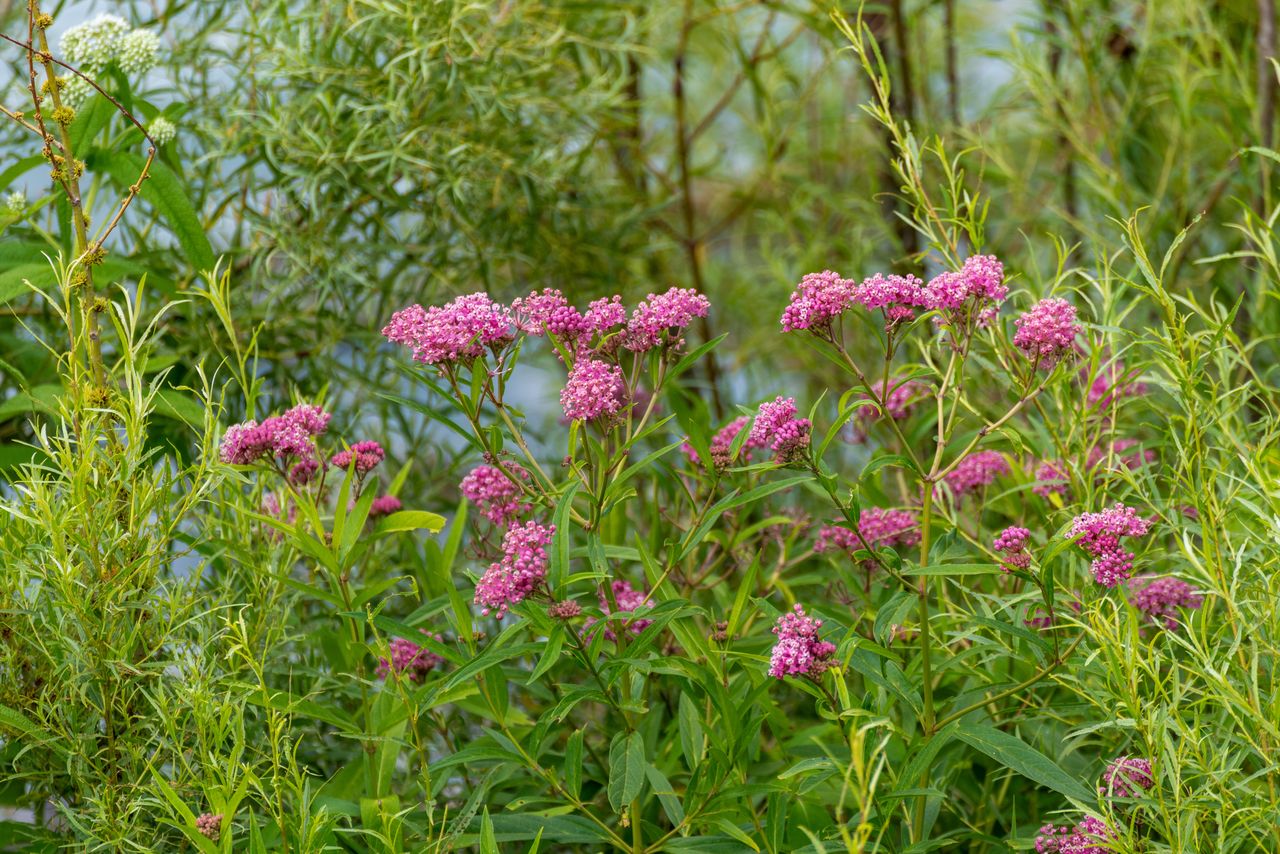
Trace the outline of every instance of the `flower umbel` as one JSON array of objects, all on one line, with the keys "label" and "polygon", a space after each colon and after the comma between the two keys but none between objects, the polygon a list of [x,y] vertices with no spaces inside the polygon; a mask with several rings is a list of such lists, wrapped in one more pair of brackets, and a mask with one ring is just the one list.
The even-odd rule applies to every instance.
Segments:
[{"label": "flower umbel", "polygon": [[555,526],[544,526],[532,520],[508,530],[503,539],[503,556],[499,562],[493,563],[477,583],[474,602],[483,606],[482,613],[486,616],[495,610],[497,619],[502,619],[509,607],[524,600],[540,586],[545,578],[548,561],[546,549],[555,533]]},{"label": "flower umbel", "polygon": [[1122,547],[1119,540],[1124,537],[1144,536],[1149,530],[1151,523],[1137,515],[1137,510],[1122,504],[1117,504],[1107,510],[1082,514],[1073,520],[1070,533],[1078,543],[1093,559],[1091,567],[1095,580],[1104,587],[1111,588],[1129,578],[1132,572],[1133,553]]},{"label": "flower umbel", "polygon": [[788,612],[779,617],[772,631],[778,637],[771,654],[769,675],[781,679],[789,675],[816,678],[832,666],[831,657],[836,649],[834,644],[819,640],[818,631],[823,623],[806,615],[801,605],[797,603],[792,612]]}]

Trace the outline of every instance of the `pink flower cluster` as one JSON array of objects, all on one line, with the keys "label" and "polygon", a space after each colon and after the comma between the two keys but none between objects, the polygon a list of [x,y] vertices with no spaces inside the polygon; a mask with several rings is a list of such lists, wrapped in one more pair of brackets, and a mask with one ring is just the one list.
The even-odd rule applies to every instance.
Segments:
[{"label": "pink flower cluster", "polygon": [[[614,579],[611,583],[611,589],[620,613],[627,612],[634,612],[649,605],[648,595],[644,591],[635,589],[626,580]],[[617,639],[612,627],[613,621],[609,619],[612,613],[607,597],[602,590],[598,596],[600,607],[603,612],[604,636],[611,641]],[[637,636],[651,624],[652,620],[630,617],[620,619],[627,632]],[[590,629],[597,621],[593,618],[588,618],[584,623],[584,631]],[[590,640],[589,633],[586,639]]]},{"label": "pink flower cluster", "polygon": [[811,422],[806,418],[798,418],[794,398],[783,398],[779,396],[773,401],[763,403],[759,408],[747,440],[754,447],[769,447],[774,453],[776,462],[789,463],[802,459],[810,443]]},{"label": "pink flower cluster", "polygon": [[219,838],[223,819],[223,815],[219,814],[204,813],[196,818],[196,828],[199,833],[209,839],[216,840]]},{"label": "pink flower cluster", "polygon": [[1140,373],[1138,370],[1128,371],[1122,361],[1116,360],[1101,368],[1098,375],[1090,382],[1088,376],[1089,369],[1087,365],[1081,369],[1080,376],[1083,382],[1089,382],[1087,398],[1089,406],[1110,407],[1116,397],[1132,397],[1145,395],[1148,390],[1146,384],[1136,380]]},{"label": "pink flower cluster", "polygon": [[1026,570],[1030,566],[1031,556],[1026,550],[1030,534],[1029,530],[1023,527],[1011,526],[1003,530],[994,540],[993,549],[1006,555],[1002,566],[1005,570],[1014,569]]},{"label": "pink flower cluster", "polygon": [[1171,577],[1157,578],[1150,576],[1139,576],[1128,581],[1126,586],[1129,602],[1150,620],[1171,631],[1176,630],[1180,624],[1179,608],[1198,609],[1203,605],[1203,596],[1185,581]]},{"label": "pink flower cluster", "polygon": [[376,518],[389,515],[402,510],[402,504],[398,497],[389,494],[385,494],[374,499],[370,507],[369,514],[369,518]]},{"label": "pink flower cluster", "polygon": [[511,606],[523,601],[540,586],[545,578],[549,559],[546,550],[555,532],[555,526],[544,526],[530,520],[520,526],[510,528],[503,537],[503,556],[499,562],[493,563],[477,583],[474,602],[483,606],[482,613],[486,616],[496,610],[499,621]]},{"label": "pink flower cluster", "polygon": [[919,522],[915,514],[909,511],[876,507],[870,507],[861,511],[858,524],[859,530],[868,543],[875,545],[911,547],[920,542]]},{"label": "pink flower cluster", "polygon": [[1059,461],[1043,461],[1035,472],[1035,484],[1032,488],[1032,492],[1042,497],[1048,498],[1051,494],[1057,494],[1066,499],[1070,494],[1069,477]]},{"label": "pink flower cluster", "polygon": [[609,418],[619,413],[625,405],[628,389],[620,366],[595,359],[584,358],[576,362],[569,374],[566,386],[560,391],[560,401],[566,417],[573,420],[586,421]]},{"label": "pink flower cluster", "polygon": [[547,609],[548,615],[556,619],[563,620],[570,620],[580,615],[582,611],[581,607],[575,600],[563,600],[551,603]]},{"label": "pink flower cluster", "polygon": [[[497,526],[506,526],[530,510],[532,505],[522,501],[522,489],[496,466],[480,465],[465,476],[460,485],[460,490],[464,498],[476,507],[481,515]],[[527,481],[531,475],[523,468],[513,463],[503,463],[507,471]]]},{"label": "pink flower cluster", "polygon": [[381,332],[390,342],[410,347],[415,360],[433,365],[444,365],[461,362],[469,362],[483,355],[486,348],[500,349],[514,339],[514,325],[510,310],[483,293],[473,293],[455,299],[446,305],[427,308],[415,304],[395,313]]},{"label": "pink flower cluster", "polygon": [[819,640],[818,631],[823,622],[807,616],[798,602],[792,611],[781,615],[772,630],[778,638],[771,652],[769,675],[781,679],[789,675],[816,678],[832,666],[831,657],[836,650],[835,644]]},{"label": "pink flower cluster", "polygon": [[[870,507],[861,511],[858,523],[858,531],[869,546],[910,547],[919,542],[920,536],[918,518],[910,511]],[[819,531],[814,550],[821,553],[836,549],[852,553],[862,549],[862,542],[854,531],[842,526],[823,526]]]},{"label": "pink flower cluster", "polygon": [[993,451],[982,451],[965,457],[954,469],[945,476],[945,481],[958,497],[978,490],[993,483],[997,477],[1009,474],[1011,469],[1003,454]]},{"label": "pink flower cluster", "polygon": [[940,312],[938,324],[967,329],[971,318],[975,318],[979,325],[985,324],[993,318],[1008,294],[1008,288],[1004,284],[1004,271],[1002,263],[992,255],[974,255],[966,259],[959,271],[947,271],[933,278],[924,289],[924,300],[928,308]]},{"label": "pink flower cluster", "polygon": [[795,289],[781,319],[783,331],[807,330],[829,334],[832,322],[856,302],[871,311],[880,310],[884,313],[886,330],[913,318],[919,309],[937,310],[943,313],[938,322],[953,325],[967,324],[972,315],[982,324],[992,318],[1007,295],[1002,264],[993,256],[976,255],[966,259],[960,270],[941,273],[926,286],[922,280],[912,275],[874,274],[857,284],[830,271],[805,275]]},{"label": "pink flower cluster", "polygon": [[680,340],[682,331],[697,317],[706,317],[710,307],[709,299],[693,289],[674,287],[662,294],[649,294],[647,299],[638,305],[627,324],[623,337],[623,346],[634,352],[645,352],[665,342],[675,343]]},{"label": "pink flower cluster", "polygon": [[1099,794],[1110,797],[1127,798],[1138,797],[1155,785],[1151,764],[1147,759],[1123,756],[1111,761],[1104,772],[1102,782],[1098,788]]},{"label": "pink flower cluster", "polygon": [[[403,638],[393,638],[389,644],[390,659],[382,658],[376,670],[378,678],[385,679],[393,672],[406,677],[412,682],[421,683],[432,669],[443,663],[444,659],[426,647]],[[431,635],[438,643],[443,641],[442,635]]]},{"label": "pink flower cluster", "polygon": [[1074,519],[1069,533],[1093,559],[1091,567],[1096,582],[1111,589],[1131,576],[1134,555],[1120,544],[1121,538],[1142,536],[1148,533],[1151,523],[1138,515],[1135,509],[1121,504],[1117,504],[1103,511],[1084,513]]},{"label": "pink flower cluster", "polygon": [[869,310],[880,310],[884,313],[886,329],[891,328],[900,323],[914,318],[916,310],[929,307],[922,280],[914,276],[885,275],[877,273],[866,279],[853,290],[852,299]]},{"label": "pink flower cluster", "polygon": [[[739,435],[752,421],[751,416],[740,416],[727,424],[715,433],[711,440],[709,448],[713,466],[718,469],[727,468],[733,461],[731,453],[733,444]],[[739,449],[739,458],[744,464],[751,461],[753,448],[761,446],[752,442],[749,436]],[[689,442],[685,441],[682,446],[682,450],[692,464],[699,465],[701,461],[696,451]]]},{"label": "pink flower cluster", "polygon": [[804,276],[793,293],[789,304],[782,314],[781,324],[784,331],[814,330],[818,331],[829,329],[833,321],[841,315],[852,303],[855,286],[853,281],[841,277],[836,273],[828,270],[821,273],[811,273]]},{"label": "pink flower cluster", "polygon": [[253,420],[229,427],[224,435],[220,445],[220,457],[225,464],[248,465],[266,457],[274,456],[297,459],[315,459],[316,448],[312,437],[325,433],[331,416],[316,405],[299,404],[283,414],[267,418],[260,424]]},{"label": "pink flower cluster", "polygon": [[931,387],[924,383],[913,380],[904,380],[891,385],[886,396],[884,391],[885,383],[881,381],[871,385],[872,397],[863,392],[863,398],[873,400],[873,405],[861,407],[857,412],[852,430],[852,440],[858,442],[864,441],[870,424],[882,416],[882,407],[877,401],[883,400],[883,410],[893,421],[899,421],[908,417],[925,400],[933,393]]},{"label": "pink flower cluster", "polygon": [[379,443],[375,441],[364,441],[353,444],[349,449],[338,452],[331,457],[330,463],[333,467],[344,470],[354,465],[356,474],[362,476],[366,474],[379,464],[385,458],[385,452]]},{"label": "pink flower cluster", "polygon": [[1109,842],[1115,836],[1105,822],[1092,816],[1087,816],[1072,828],[1047,824],[1041,828],[1035,842],[1035,851],[1039,854],[1110,854],[1113,850]]},{"label": "pink flower cluster", "polygon": [[1013,340],[1014,345],[1021,350],[1040,368],[1052,368],[1064,356],[1073,351],[1075,339],[1080,329],[1076,319],[1076,309],[1068,301],[1058,298],[1047,298],[1042,300],[1015,321],[1017,331]]}]

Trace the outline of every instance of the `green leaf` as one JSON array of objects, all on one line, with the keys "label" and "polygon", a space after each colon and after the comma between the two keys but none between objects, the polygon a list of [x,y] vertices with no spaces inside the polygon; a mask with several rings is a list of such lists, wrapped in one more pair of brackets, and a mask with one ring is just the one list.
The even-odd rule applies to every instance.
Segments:
[{"label": "green leaf", "polygon": [[[625,736],[619,734],[614,740],[611,746],[609,759],[610,765],[608,787],[608,797],[610,804],[616,812],[620,812],[639,796],[644,784],[646,765],[643,738],[637,731]],[[639,816],[632,819],[639,820]]]},{"label": "green leaf", "polygon": [[567,577],[571,543],[569,519],[573,501],[580,484],[575,480],[560,497],[552,521],[555,528],[549,556],[548,583],[553,595],[557,593]]},{"label": "green leaf", "polygon": [[577,799],[581,790],[583,762],[584,732],[583,728],[576,728],[570,736],[567,742],[564,755],[564,771],[567,791]]},{"label": "green leaf", "polygon": [[443,528],[446,520],[443,516],[426,511],[412,510],[405,510],[388,515],[376,526],[379,534],[416,530],[423,529],[437,534]]},{"label": "green leaf", "polygon": [[1015,736],[984,724],[974,723],[963,723],[956,729],[955,736],[1003,765],[1045,787],[1058,792],[1080,804],[1090,804],[1096,800],[1095,794],[1050,759]]},{"label": "green leaf", "polygon": [[83,156],[86,142],[91,142],[117,111],[115,106],[101,93],[94,92],[89,101],[77,111],[76,116],[69,129],[69,133],[72,151],[76,152],[76,156]]},{"label": "green leaf", "polygon": [[0,272],[0,303],[5,303],[32,292],[26,283],[27,279],[47,293],[56,285],[56,275],[54,269],[46,260],[16,265]]},{"label": "green leaf", "polygon": [[[167,165],[155,159],[150,166],[147,179],[142,183],[140,197],[154,207],[174,235],[193,268],[198,271],[212,270],[215,263],[214,252],[195,208],[185,192],[182,180]],[[114,150],[107,156],[93,157],[92,168],[106,171],[123,190],[137,182],[145,163],[145,157],[126,151]]]},{"label": "green leaf", "polygon": [[1001,569],[1000,565],[988,563],[968,563],[964,564],[943,564],[925,567],[914,566],[905,570],[901,573],[906,576],[966,576],[999,573]]},{"label": "green leaf", "polygon": [[481,854],[500,854],[498,847],[492,820],[486,806],[483,811],[480,839],[480,844]]},{"label": "green leaf", "polygon": [[667,778],[659,769],[652,765],[647,765],[646,774],[650,786],[662,805],[663,810],[673,827],[679,827],[684,820],[685,814],[680,798]]},{"label": "green leaf", "polygon": [[723,831],[746,846],[752,851],[759,852],[759,848],[749,835],[748,835],[728,818],[720,818],[714,823]]},{"label": "green leaf", "polygon": [[7,731],[16,732],[42,745],[53,747],[58,753],[65,753],[65,748],[58,742],[52,739],[51,734],[19,712],[5,705],[0,705],[0,732]]},{"label": "green leaf", "polygon": [[62,392],[62,386],[55,384],[44,384],[35,386],[28,390],[19,392],[0,404],[0,421],[7,420],[16,416],[37,412],[52,415],[56,410],[56,399]]},{"label": "green leaf", "polygon": [[191,427],[203,427],[205,409],[198,401],[191,396],[170,388],[163,388],[157,391],[155,411],[159,414],[185,423]]}]

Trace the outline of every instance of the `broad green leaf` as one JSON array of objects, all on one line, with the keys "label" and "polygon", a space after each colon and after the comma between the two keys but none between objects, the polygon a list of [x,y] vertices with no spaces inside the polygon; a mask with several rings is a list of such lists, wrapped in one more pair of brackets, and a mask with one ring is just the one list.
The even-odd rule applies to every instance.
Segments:
[{"label": "broad green leaf", "polygon": [[436,533],[443,529],[446,520],[443,516],[426,511],[412,510],[404,510],[388,515],[378,524],[377,529],[379,533],[387,533],[417,530],[421,529]]},{"label": "broad green leaf", "polygon": [[1015,736],[985,724],[975,723],[961,723],[955,731],[956,737],[1012,770],[1081,804],[1093,803],[1096,799],[1094,793],[1065,771],[1049,758]]},{"label": "broad green leaf", "polygon": [[620,812],[639,796],[644,784],[646,765],[643,737],[637,731],[624,736],[620,734],[615,738],[610,748],[608,794],[610,804],[616,812]]},{"label": "broad green leaf", "polygon": [[[196,271],[212,270],[215,263],[214,253],[197,212],[187,195],[181,178],[158,159],[152,161],[147,178],[142,184],[140,197],[153,206],[172,232],[186,255],[188,261]],[[121,189],[127,189],[137,181],[145,164],[145,157],[127,151],[114,150],[107,156],[93,158],[92,168],[106,171]]]}]

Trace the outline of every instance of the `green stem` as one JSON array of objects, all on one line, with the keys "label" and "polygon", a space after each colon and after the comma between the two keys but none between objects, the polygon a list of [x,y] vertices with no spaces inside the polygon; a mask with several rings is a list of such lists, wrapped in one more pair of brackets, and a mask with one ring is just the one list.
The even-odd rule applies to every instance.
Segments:
[{"label": "green stem", "polygon": [[[924,708],[922,718],[922,750],[927,746],[935,731],[935,716],[931,666],[932,638],[929,609],[928,574],[922,574],[918,583],[921,664]],[[920,567],[928,566],[931,532],[931,519],[934,483],[926,479],[922,484],[924,490],[921,523]],[[919,842],[923,839],[927,796],[922,794],[916,800],[913,822],[913,841]],[[929,785],[930,770],[927,763],[921,771],[920,788],[925,789]]]}]

